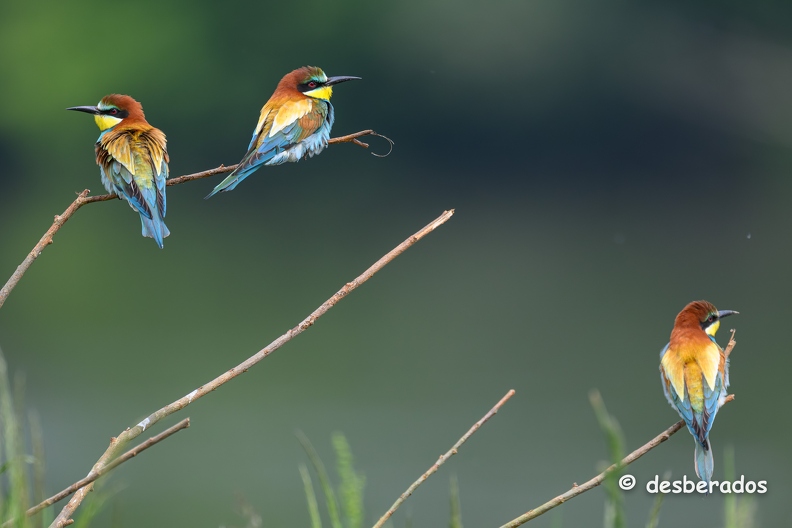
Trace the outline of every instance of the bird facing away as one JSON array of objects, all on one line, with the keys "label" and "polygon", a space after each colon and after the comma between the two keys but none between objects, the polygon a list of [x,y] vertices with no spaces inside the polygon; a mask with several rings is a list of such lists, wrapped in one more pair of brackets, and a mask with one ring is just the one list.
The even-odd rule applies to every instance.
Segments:
[{"label": "bird facing away", "polygon": [[305,66],[292,71],[282,78],[273,94],[263,107],[247,152],[235,170],[208,194],[207,199],[219,192],[230,191],[262,165],[277,165],[287,162],[295,162],[319,153],[327,146],[334,119],[334,109],[330,102],[334,84],[359,79],[359,77],[345,76],[327,77],[319,67]]},{"label": "bird facing away", "polygon": [[696,301],[688,304],[676,317],[670,340],[660,353],[660,370],[664,393],[669,403],[681,416],[695,440],[694,458],[696,473],[701,480],[709,483],[713,474],[714,464],[709,434],[719,407],[724,403],[729,383],[729,361],[714,337],[720,325],[720,320],[724,317],[739,313],[731,310],[718,310],[708,301]]},{"label": "bird facing away", "polygon": [[152,126],[146,121],[141,104],[128,95],[111,94],[104,97],[97,106],[79,106],[66,109],[93,114],[96,122],[101,132],[95,146],[96,161],[100,168],[102,182],[108,192],[116,194],[128,202],[130,206],[140,214],[143,236],[153,238],[159,247],[163,248],[163,241],[170,233],[164,222],[166,211],[166,183],[169,159],[166,148],[166,138],[163,132]]}]

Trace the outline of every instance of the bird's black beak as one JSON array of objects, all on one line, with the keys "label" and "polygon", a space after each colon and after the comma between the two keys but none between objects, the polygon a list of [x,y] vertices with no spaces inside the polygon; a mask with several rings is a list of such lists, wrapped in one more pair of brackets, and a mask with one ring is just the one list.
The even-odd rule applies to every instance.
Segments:
[{"label": "bird's black beak", "polygon": [[739,312],[731,310],[722,310],[718,312],[718,317],[721,318],[732,315],[737,314],[739,314]]},{"label": "bird's black beak", "polygon": [[335,76],[333,77],[329,77],[325,83],[326,86],[330,86],[336,84],[352,80],[360,80],[360,77],[350,76]]},{"label": "bird's black beak", "polygon": [[95,106],[78,106],[76,107],[71,107],[66,109],[66,110],[70,110],[83,112],[93,114],[95,115],[99,113],[99,109]]}]

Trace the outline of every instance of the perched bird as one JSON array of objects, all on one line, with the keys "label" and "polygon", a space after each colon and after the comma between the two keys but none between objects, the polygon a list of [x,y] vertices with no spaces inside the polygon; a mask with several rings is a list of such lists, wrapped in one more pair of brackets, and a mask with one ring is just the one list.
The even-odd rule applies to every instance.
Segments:
[{"label": "perched bird", "polygon": [[100,168],[102,182],[107,190],[126,200],[132,208],[140,214],[143,236],[153,238],[159,247],[163,248],[163,241],[170,233],[164,222],[166,214],[166,183],[169,159],[166,148],[166,138],[163,132],[152,126],[146,121],[141,104],[128,95],[111,94],[104,97],[97,106],[79,106],[66,109],[93,114],[96,122],[101,132],[95,146],[96,161]]},{"label": "perched bird", "polygon": [[305,66],[289,73],[282,78],[273,94],[263,107],[247,152],[235,170],[208,194],[207,199],[221,191],[230,191],[262,165],[275,165],[292,162],[318,154],[327,146],[334,119],[334,110],[330,101],[334,84],[359,79],[359,77],[345,76],[327,77],[319,67]]},{"label": "perched bird", "polygon": [[660,353],[660,370],[664,393],[669,403],[679,414],[685,422],[695,441],[694,457],[696,473],[701,480],[709,482],[713,473],[714,464],[709,434],[719,408],[725,400],[729,383],[728,359],[714,337],[720,325],[720,320],[724,317],[739,313],[731,310],[718,310],[708,301],[696,301],[688,304],[676,317],[670,340]]}]

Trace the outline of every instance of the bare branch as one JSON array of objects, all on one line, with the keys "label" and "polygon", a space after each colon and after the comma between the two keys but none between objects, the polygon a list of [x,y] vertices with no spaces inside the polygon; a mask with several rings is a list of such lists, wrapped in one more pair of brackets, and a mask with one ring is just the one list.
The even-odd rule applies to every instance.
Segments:
[{"label": "bare branch", "polygon": [[[332,307],[398,256],[452,217],[454,213],[453,209],[445,212],[383,256],[359,276],[345,285],[301,322],[252,356],[214,379],[168,405],[154,412],[135,426],[124,431],[116,438],[112,439],[110,445],[94,466],[89,474],[96,472],[109,463],[126,443],[162,419],[182,409],[199,398],[217,389],[222,385],[243,373],[267,357],[276,350],[311,326]],[[61,528],[93,485],[89,484],[79,490],[50,526],[50,528]]]},{"label": "bare branch", "polygon": [[487,421],[499,411],[500,407],[506,403],[516,392],[512,389],[483,417],[470,428],[452,447],[449,451],[439,457],[439,459],[404,492],[374,526],[374,528],[381,528],[385,523],[395,512],[408,497],[443,464],[452,456],[457,454],[458,450],[467,440],[473,434]]},{"label": "bare branch", "polygon": [[65,516],[64,520],[53,522],[50,526],[50,528],[57,526],[57,528],[62,528],[71,525],[75,522],[71,516],[87,495],[89,493],[93,490],[93,482],[87,486],[78,490],[72,497],[62,511],[61,514]]},{"label": "bare branch", "polygon": [[[83,479],[74,483],[67,488],[26,511],[26,516],[31,516],[37,513],[43,509],[61,500],[78,490],[90,484],[122,463],[136,456],[150,447],[158,443],[179,431],[190,427],[190,419],[186,418],[163,432],[150,438],[112,461],[96,471],[92,471]],[[2,525],[5,528],[12,525],[14,521],[8,521]]]},{"label": "bare branch", "polygon": [[167,186],[176,185],[195,180],[201,179],[228,172],[231,172],[237,168],[238,164],[227,166],[222,165],[216,168],[200,172],[173,178],[169,178],[166,183]]},{"label": "bare branch", "polygon": [[731,329],[731,335],[728,343],[726,348],[724,350],[724,356],[728,359],[732,351],[736,345],[736,342],[734,338],[736,331],[735,329]]},{"label": "bare branch", "polygon": [[52,243],[53,236],[68,219],[81,207],[87,203],[86,197],[90,191],[85,188],[78,196],[70,206],[66,209],[62,215],[56,215],[51,226],[17,268],[0,291],[0,306],[1,308],[13,288],[17,285],[26,271],[40,255],[46,246]]},{"label": "bare branch", "polygon": [[[119,197],[114,193],[92,196],[88,196],[90,190],[85,188],[61,215],[56,215],[51,226],[19,266],[0,290],[0,307],[2,307],[10,293],[15,287],[28,269],[48,245],[52,244],[54,235],[76,211],[86,204],[111,200]],[[222,166],[201,172],[168,179],[166,184],[170,186],[208,177],[219,174],[233,171],[238,165]],[[343,143],[354,143],[365,148],[369,147],[366,143],[360,142],[357,138],[368,135],[385,138],[391,145],[391,149],[393,144],[390,139],[371,130],[365,130],[344,136],[329,139],[328,144]]]},{"label": "bare branch", "polygon": [[366,130],[344,136],[333,138],[327,142],[329,144],[351,142],[364,148],[369,148],[368,144],[361,141],[357,138],[367,135],[371,135],[385,139],[389,143],[390,149],[386,154],[377,154],[372,152],[372,155],[379,157],[387,157],[392,151],[394,143],[391,139],[372,130]]},{"label": "bare branch", "polygon": [[[600,485],[609,475],[618,469],[622,469],[647,453],[651,450],[667,440],[685,426],[685,422],[680,420],[647,443],[628,455],[619,462],[610,466],[603,472],[581,485],[575,484],[571,489],[538,507],[531,510],[500,527],[501,528],[515,528],[539,516],[573,498]],[[727,395],[724,405],[734,399],[734,395]]]}]

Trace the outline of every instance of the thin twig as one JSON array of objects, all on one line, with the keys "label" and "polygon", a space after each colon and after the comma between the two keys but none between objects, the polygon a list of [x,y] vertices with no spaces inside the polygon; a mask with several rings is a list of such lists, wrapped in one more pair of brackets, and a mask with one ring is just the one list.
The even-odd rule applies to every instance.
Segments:
[{"label": "thin twig", "polygon": [[[355,279],[344,286],[295,327],[285,333],[255,354],[211,381],[199,387],[188,394],[151,414],[134,427],[126,429],[116,438],[112,440],[110,445],[91,470],[92,473],[98,471],[112,460],[125,443],[141,434],[146,429],[166,417],[182,409],[199,398],[213,391],[244,372],[267,357],[276,350],[311,326],[332,307],[389,263],[420,240],[450,219],[454,213],[453,209],[444,212],[436,219],[391,250]],[[58,515],[49,528],[61,528],[75,510],[71,506],[76,499],[72,498],[67,508]],[[84,492],[79,495],[84,498]]]},{"label": "thin twig", "polygon": [[506,403],[516,392],[512,389],[485,415],[468,430],[452,447],[449,451],[439,457],[433,466],[432,466],[411,485],[407,489],[378,521],[373,528],[381,528],[385,523],[395,512],[407,498],[443,464],[452,456],[456,454],[461,445],[487,421],[499,411],[500,407]]},{"label": "thin twig", "polygon": [[86,204],[86,196],[90,193],[88,189],[82,191],[70,206],[66,209],[62,215],[56,215],[51,226],[17,268],[0,291],[0,308],[4,304],[5,300],[30,266],[41,253],[47,245],[51,244],[54,235],[67,220],[81,207]]},{"label": "thin twig", "polygon": [[351,142],[364,148],[369,148],[368,144],[361,141],[357,138],[367,135],[371,135],[385,139],[390,145],[389,151],[385,154],[377,154],[372,152],[372,155],[379,157],[387,157],[392,151],[394,143],[391,139],[372,130],[365,130],[359,132],[335,138],[329,140],[327,144]]},{"label": "thin twig", "polygon": [[[500,527],[501,528],[515,528],[539,516],[573,498],[600,485],[610,474],[625,467],[641,457],[651,450],[667,440],[685,426],[685,422],[680,420],[647,443],[631,453],[619,462],[611,465],[603,472],[581,485],[574,485],[571,489],[538,507],[531,510]],[[734,394],[726,396],[724,404],[734,400]],[[726,350],[730,351],[735,347],[730,343]]]},{"label": "thin twig", "polygon": [[736,345],[736,342],[734,338],[736,330],[735,329],[731,329],[731,336],[726,348],[724,350],[724,355],[726,359],[728,359],[732,351]]},{"label": "thin twig", "polygon": [[238,166],[238,164],[228,166],[222,165],[216,168],[200,172],[168,179],[166,183],[167,186],[176,185],[191,181],[205,178],[235,170]]},{"label": "thin twig", "polygon": [[[158,443],[179,431],[190,427],[190,419],[186,418],[158,435],[154,436],[123,454],[102,468],[95,472],[92,471],[88,476],[74,483],[60,492],[26,511],[26,516],[31,516],[43,509],[61,500],[75,492],[79,489],[93,482],[122,463],[136,456],[150,447]],[[3,528],[11,525],[13,521],[9,521],[3,524]]]},{"label": "thin twig", "polygon": [[[86,189],[79,193],[77,197],[62,214],[55,217],[51,226],[34,247],[0,290],[0,307],[2,307],[10,293],[16,286],[28,269],[48,245],[52,244],[54,235],[76,211],[86,204],[97,202],[108,201],[119,197],[114,193],[92,196],[88,196],[90,190]],[[169,186],[175,185],[224,173],[233,171],[238,165],[222,166],[216,168],[188,175],[171,178],[165,183]],[[368,149],[368,144],[361,142],[357,138],[369,135],[385,138],[393,148],[393,143],[390,139],[371,130],[365,130],[344,136],[329,139],[328,144],[343,143],[354,143]]]}]

